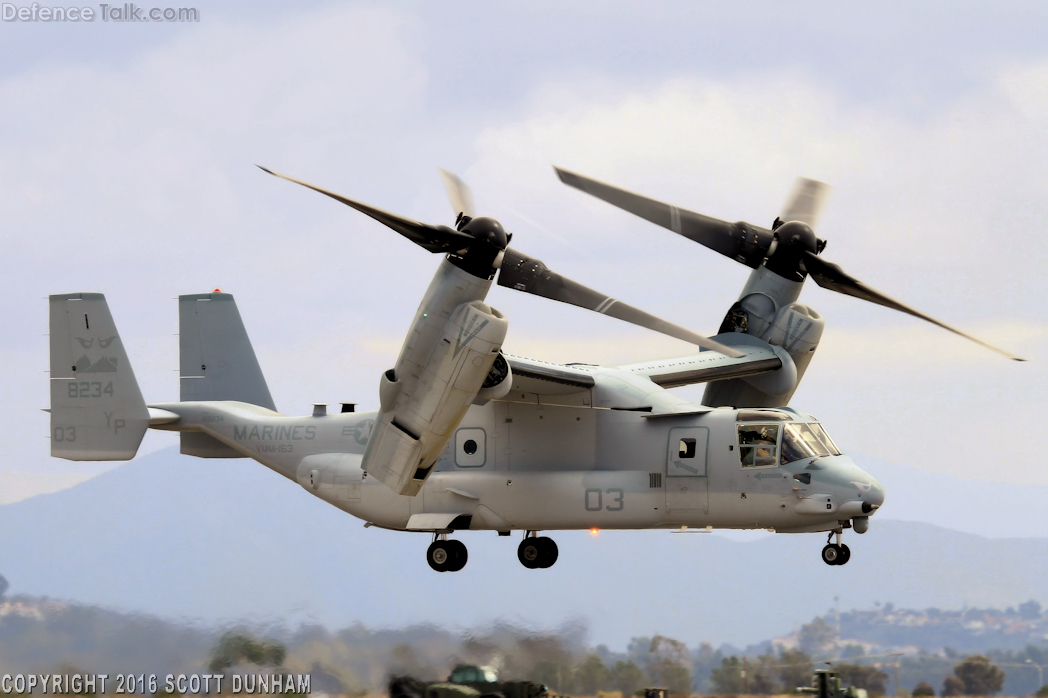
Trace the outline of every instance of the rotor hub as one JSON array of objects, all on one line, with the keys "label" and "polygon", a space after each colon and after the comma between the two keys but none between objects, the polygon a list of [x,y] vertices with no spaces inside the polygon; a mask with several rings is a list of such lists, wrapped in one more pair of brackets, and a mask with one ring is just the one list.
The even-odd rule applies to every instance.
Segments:
[{"label": "rotor hub", "polygon": [[509,241],[509,236],[497,219],[483,216],[473,218],[462,228],[462,232],[470,234],[476,241],[499,251],[505,250]]},{"label": "rotor hub", "polygon": [[472,218],[461,228],[461,232],[469,234],[474,240],[464,255],[450,255],[452,263],[471,274],[483,278],[492,279],[501,256],[505,252],[511,236],[496,219],[484,216]]},{"label": "rotor hub", "polygon": [[792,248],[798,254],[805,250],[817,253],[819,240],[810,226],[800,221],[791,221],[783,224],[776,229],[780,247]]},{"label": "rotor hub", "polygon": [[776,240],[773,244],[771,255],[767,258],[765,265],[769,270],[791,281],[803,281],[806,275],[801,264],[806,252],[819,253],[819,240],[810,226],[800,221],[789,221],[778,226],[775,230]]}]

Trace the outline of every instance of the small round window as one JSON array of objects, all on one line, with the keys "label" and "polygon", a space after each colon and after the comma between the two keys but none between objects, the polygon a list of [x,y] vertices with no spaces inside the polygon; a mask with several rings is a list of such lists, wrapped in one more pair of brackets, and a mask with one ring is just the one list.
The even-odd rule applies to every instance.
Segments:
[{"label": "small round window", "polygon": [[484,428],[469,427],[458,429],[454,437],[455,463],[458,467],[483,467],[486,462],[486,434]]}]

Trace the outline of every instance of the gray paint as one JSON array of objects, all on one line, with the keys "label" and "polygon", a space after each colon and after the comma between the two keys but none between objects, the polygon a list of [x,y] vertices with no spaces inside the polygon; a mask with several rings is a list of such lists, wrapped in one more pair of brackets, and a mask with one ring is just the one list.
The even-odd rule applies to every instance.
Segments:
[{"label": "gray paint", "polygon": [[74,460],[128,460],[134,457],[149,423],[149,414],[103,294],[97,293],[54,294],[49,298],[50,390],[50,424],[51,456]]},{"label": "gray paint", "polygon": [[[562,366],[521,359],[514,362],[523,369],[504,398],[470,406],[454,431],[483,437],[483,460],[462,462],[460,441],[453,438],[437,459],[432,473],[415,496],[400,495],[366,472],[364,455],[381,413],[366,412],[287,417],[266,406],[233,400],[199,400],[151,405],[154,428],[180,432],[256,460],[333,505],[373,525],[399,530],[440,530],[462,515],[470,517],[470,528],[478,530],[525,530],[681,528],[763,528],[786,532],[823,531],[847,528],[864,501],[878,507],[884,500],[883,487],[845,456],[825,457],[762,468],[742,467],[737,439],[738,409],[715,409],[691,403],[661,387],[645,375],[661,363],[628,367]],[[754,349],[748,360],[757,362],[784,355],[763,341],[748,336],[739,346]],[[200,347],[231,345],[211,341],[204,331],[225,332],[229,326],[201,323]],[[693,439],[695,452],[686,464],[680,457],[680,439]],[[785,408],[779,416],[787,421],[806,422],[812,418]],[[251,346],[240,324],[233,333],[242,346]],[[123,356],[124,379],[134,386],[131,370]],[[52,356],[56,362],[65,359],[61,341]],[[79,411],[90,418],[97,417],[92,404]],[[77,455],[85,459],[99,455],[87,448]],[[104,298],[93,299],[108,317]],[[668,362],[693,364],[695,356]],[[808,483],[793,477],[803,472]],[[225,307],[236,310],[230,297]]]},{"label": "gray paint", "polygon": [[[459,468],[447,452],[417,497],[400,496],[361,470],[358,459],[364,448],[357,440],[377,414],[370,412],[310,417],[288,417],[243,403],[162,403],[154,407],[181,414],[179,423],[156,428],[199,430],[259,461],[345,511],[374,524],[392,529],[406,529],[412,514],[448,513],[474,516],[471,528],[505,530],[676,528],[680,527],[767,528],[782,531],[825,531],[848,525],[836,512],[845,503],[868,501],[879,507],[884,497],[882,486],[845,456],[822,457],[813,470],[805,470],[811,460],[765,468],[742,468],[735,436],[738,410],[723,409],[651,421],[640,412],[595,408],[497,402],[471,407],[459,428],[484,430],[497,457],[480,468]],[[705,476],[681,478],[667,471],[673,438],[705,430]],[[360,483],[359,498],[336,494],[337,480]],[[331,492],[320,492],[309,483],[310,472],[320,467],[322,483],[333,483]],[[792,477],[799,472],[812,475],[808,486]],[[651,473],[664,474],[661,486],[652,488]],[[809,421],[808,416],[790,413],[796,421]]]},{"label": "gray paint", "polygon": [[179,295],[180,401],[225,400],[251,403],[272,410],[276,408],[233,297],[227,293]]}]

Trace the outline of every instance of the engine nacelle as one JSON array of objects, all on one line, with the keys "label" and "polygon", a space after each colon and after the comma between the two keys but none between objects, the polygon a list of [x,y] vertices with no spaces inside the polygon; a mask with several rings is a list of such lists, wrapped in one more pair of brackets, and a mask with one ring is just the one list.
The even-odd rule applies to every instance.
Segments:
[{"label": "engine nacelle", "polygon": [[813,308],[794,301],[778,307],[770,295],[756,290],[746,295],[730,309],[720,329],[721,333],[740,332],[756,337],[770,344],[783,363],[781,368],[772,372],[722,381],[708,383],[702,403],[711,406],[732,405],[743,405],[755,407],[776,407],[788,404],[809,365],[823,333],[825,321]]},{"label": "engine nacelle", "polygon": [[[363,457],[362,469],[400,494],[413,495],[418,493],[466,411],[481,391],[497,359],[508,329],[508,321],[499,311],[477,299],[460,304],[452,310],[439,332],[433,332],[431,313],[419,310],[396,367],[384,373],[380,380],[380,411]],[[501,387],[505,379],[490,388]]]},{"label": "engine nacelle", "polygon": [[492,400],[498,400],[506,396],[512,388],[513,377],[511,367],[503,354],[500,351],[472,404],[483,405]]},{"label": "engine nacelle", "polygon": [[790,354],[796,366],[798,384],[802,378],[821,339],[825,326],[825,322],[821,315],[810,307],[797,302],[793,302],[779,309],[771,326],[761,338],[770,344],[783,347]]}]

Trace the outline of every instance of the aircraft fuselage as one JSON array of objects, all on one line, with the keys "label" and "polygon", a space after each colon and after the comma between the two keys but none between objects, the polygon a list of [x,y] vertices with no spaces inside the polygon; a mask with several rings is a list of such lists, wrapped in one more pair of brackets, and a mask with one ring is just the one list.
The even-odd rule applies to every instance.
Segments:
[{"label": "aircraft fuselage", "polygon": [[[153,406],[180,415],[178,423],[157,428],[203,432],[302,485],[314,495],[371,524],[398,530],[562,530],[566,529],[721,528],[770,529],[781,532],[828,531],[850,526],[850,519],[871,514],[884,500],[881,485],[844,455],[825,454],[788,461],[787,425],[805,425],[816,420],[788,409],[768,410],[710,409],[692,405],[698,413],[652,415],[635,406],[623,409],[504,400],[471,406],[418,496],[399,495],[361,470],[360,461],[377,413],[366,412],[290,418],[257,406],[233,402],[182,402]],[[760,446],[745,446],[745,440],[761,430],[767,434]],[[602,368],[596,382],[617,378]]]}]

